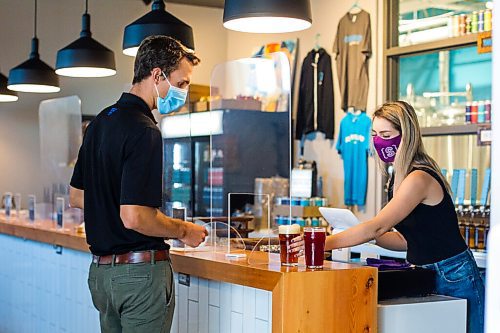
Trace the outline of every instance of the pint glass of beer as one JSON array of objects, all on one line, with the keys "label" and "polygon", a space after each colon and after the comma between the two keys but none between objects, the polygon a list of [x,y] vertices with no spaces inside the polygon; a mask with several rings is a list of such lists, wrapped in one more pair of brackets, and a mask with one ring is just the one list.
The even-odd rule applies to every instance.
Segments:
[{"label": "pint glass of beer", "polygon": [[280,253],[281,265],[288,266],[296,266],[298,263],[298,258],[295,253],[288,253],[288,248],[291,243],[292,239],[299,236],[301,231],[300,225],[296,224],[289,225],[280,225],[279,228]]},{"label": "pint glass of beer", "polygon": [[323,227],[304,227],[304,238],[305,260],[307,268],[323,268],[324,252],[326,236],[326,229]]}]

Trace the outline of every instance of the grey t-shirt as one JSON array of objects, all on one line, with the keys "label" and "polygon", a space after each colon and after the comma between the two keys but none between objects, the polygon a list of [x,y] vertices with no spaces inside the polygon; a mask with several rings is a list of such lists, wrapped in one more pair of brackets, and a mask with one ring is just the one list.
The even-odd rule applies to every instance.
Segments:
[{"label": "grey t-shirt", "polygon": [[368,59],[371,55],[372,51],[371,44],[371,36],[370,15],[366,11],[362,10],[358,13],[354,14],[348,13],[342,17],[338,25],[337,33],[332,52],[336,54],[337,70],[341,95],[341,107],[346,112],[349,106],[359,110],[366,110],[367,98],[369,81],[368,74]]}]

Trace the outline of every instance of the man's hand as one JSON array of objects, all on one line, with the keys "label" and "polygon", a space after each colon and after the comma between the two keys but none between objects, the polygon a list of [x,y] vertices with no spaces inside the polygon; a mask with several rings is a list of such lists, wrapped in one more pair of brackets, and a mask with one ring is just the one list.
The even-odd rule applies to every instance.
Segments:
[{"label": "man's hand", "polygon": [[207,230],[202,226],[189,222],[187,222],[183,225],[185,225],[185,231],[184,235],[185,236],[180,239],[178,239],[187,245],[192,247],[196,247],[202,243],[203,241],[204,243],[205,238],[208,234]]}]

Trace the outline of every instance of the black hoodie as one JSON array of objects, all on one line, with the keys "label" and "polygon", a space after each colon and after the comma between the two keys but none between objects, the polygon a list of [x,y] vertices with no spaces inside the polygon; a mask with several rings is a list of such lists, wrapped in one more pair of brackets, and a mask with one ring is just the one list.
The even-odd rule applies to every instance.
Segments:
[{"label": "black hoodie", "polygon": [[[302,65],[299,90],[299,94],[297,114],[297,122],[295,135],[296,139],[301,140],[304,134],[319,131],[324,133],[327,139],[333,139],[334,129],[334,116],[333,89],[331,57],[322,47],[318,50],[311,50],[305,58]],[[315,96],[317,94],[317,103],[315,103]],[[317,86],[317,93],[315,90]]]}]

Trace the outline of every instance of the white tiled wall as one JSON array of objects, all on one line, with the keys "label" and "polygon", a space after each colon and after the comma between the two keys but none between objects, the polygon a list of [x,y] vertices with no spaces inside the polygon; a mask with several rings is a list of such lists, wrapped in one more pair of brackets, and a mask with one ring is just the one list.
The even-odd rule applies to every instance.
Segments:
[{"label": "white tiled wall", "polygon": [[[0,234],[0,333],[53,333],[57,332],[76,333],[91,333],[100,331],[99,326],[98,314],[93,306],[87,284],[88,271],[90,260],[90,254],[65,248],[58,254],[52,245],[27,240]],[[202,333],[206,332],[223,333],[257,333],[271,332],[271,292],[248,287],[198,278],[191,275],[190,288],[179,283],[175,274],[176,288],[174,321],[171,332],[176,333]]]},{"label": "white tiled wall", "polygon": [[178,283],[178,274],[175,274],[176,306],[171,333],[260,333],[271,332],[272,293],[271,292],[244,286],[209,280],[190,276],[190,287]]},{"label": "white tiled wall", "polygon": [[87,333],[99,332],[99,325],[98,314],[93,306],[87,284],[88,271],[90,260],[90,254],[64,248],[61,254],[57,254],[54,246],[0,234],[0,333],[22,333],[26,332],[47,333],[61,332],[74,333],[83,332]]}]

